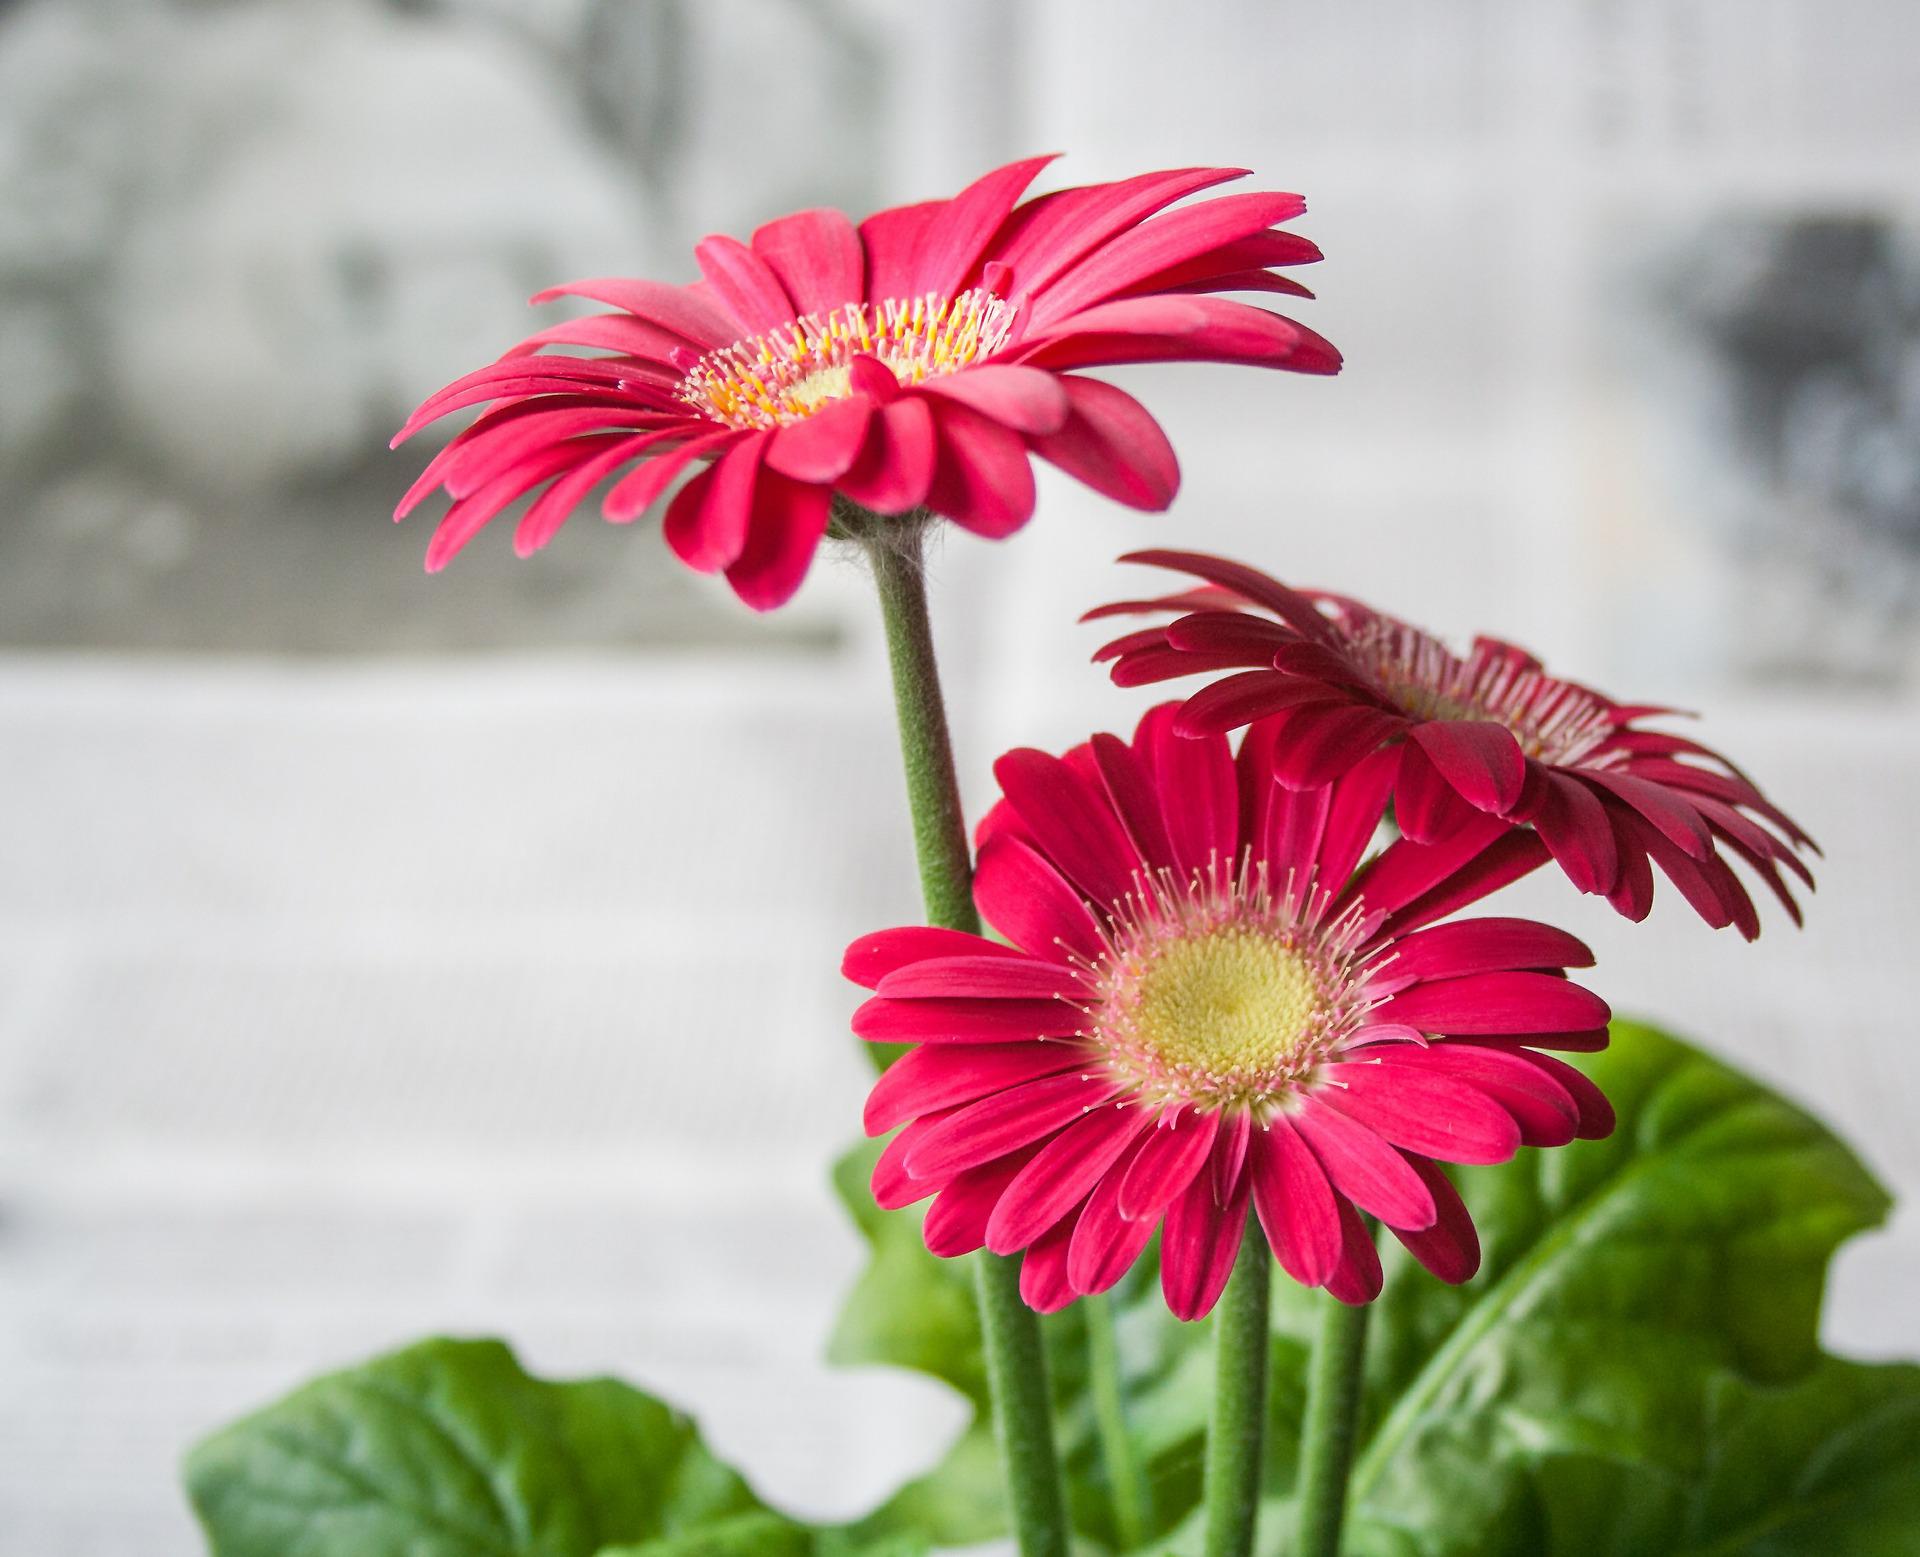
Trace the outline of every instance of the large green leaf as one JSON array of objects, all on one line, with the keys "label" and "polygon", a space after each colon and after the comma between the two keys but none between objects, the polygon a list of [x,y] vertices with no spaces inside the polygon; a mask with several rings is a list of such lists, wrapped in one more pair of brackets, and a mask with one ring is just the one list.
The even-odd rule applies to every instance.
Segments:
[{"label": "large green leaf", "polygon": [[[1844,1145],[1807,1115],[1711,1057],[1647,1028],[1619,1023],[1610,1049],[1586,1062],[1621,1116],[1616,1135],[1458,1175],[1486,1245],[1483,1272],[1464,1288],[1444,1288],[1392,1247],[1385,1290],[1373,1315],[1355,1492],[1353,1548],[1376,1557],[1539,1557],[1590,1552],[1764,1554],[1897,1550],[1858,1533],[1856,1546],[1821,1545],[1827,1523],[1799,1512],[1813,1498],[1843,1500],[1854,1523],[1894,1528],[1914,1502],[1914,1371],[1862,1368],[1821,1358],[1816,1322],[1827,1265],[1837,1244],[1885,1216],[1886,1196]],[[959,1271],[918,1251],[915,1218],[874,1214],[861,1186],[867,1154],[841,1164],[841,1186],[877,1249],[835,1336],[838,1359],[908,1365],[942,1378],[981,1406],[978,1348]],[[1190,1551],[1209,1384],[1205,1328],[1168,1319],[1145,1269],[1115,1294],[1129,1424],[1150,1480],[1159,1550]],[[1278,1283],[1266,1549],[1283,1552],[1304,1362],[1321,1297]],[[1117,1546],[1086,1394],[1083,1339],[1071,1313],[1047,1324],[1076,1520],[1084,1536]],[[979,1422],[947,1460],[880,1515],[958,1541],[1001,1529]],[[1866,1438],[1849,1437],[1852,1417],[1869,1410],[1883,1427]],[[938,1313],[938,1324],[895,1339],[914,1313]]]},{"label": "large green leaf", "polygon": [[[593,1557],[616,1548],[626,1557],[848,1557],[870,1549],[837,1532],[813,1532],[764,1508],[741,1477],[711,1456],[690,1420],[649,1396],[611,1379],[553,1383],[531,1377],[498,1341],[431,1340],[319,1380],[202,1443],[187,1459],[187,1485],[216,1557]],[[925,1548],[910,1543],[872,1551],[871,1557],[894,1557]]]}]

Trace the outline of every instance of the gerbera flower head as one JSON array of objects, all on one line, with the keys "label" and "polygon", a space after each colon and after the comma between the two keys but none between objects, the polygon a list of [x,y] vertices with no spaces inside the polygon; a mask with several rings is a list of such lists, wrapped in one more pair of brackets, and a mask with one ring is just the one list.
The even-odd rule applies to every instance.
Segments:
[{"label": "gerbera flower head", "polygon": [[453,412],[491,401],[491,409],[438,453],[399,505],[399,518],[439,487],[452,499],[427,551],[434,571],[512,502],[542,488],[519,521],[514,544],[523,556],[543,547],[596,487],[615,476],[601,507],[611,522],[632,522],[684,471],[699,467],[666,510],[665,538],[689,567],[724,574],[749,606],[773,608],[796,590],[832,517],[834,498],[884,516],[929,509],[989,538],[1016,531],[1033,512],[1035,453],[1119,503],[1164,509],[1178,485],[1177,463],[1161,428],[1131,396],[1077,369],[1164,359],[1233,362],[1324,374],[1339,370],[1339,353],[1313,332],[1268,310],[1213,294],[1256,291],[1311,296],[1275,269],[1319,259],[1313,243],[1276,227],[1306,209],[1298,195],[1260,192],[1175,203],[1242,175],[1243,169],[1184,168],[1020,199],[1049,157],[998,168],[952,198],[880,211],[858,224],[835,210],[803,210],[764,225],[747,241],[712,235],[695,248],[703,279],[687,286],[632,279],[583,280],[537,296],[590,298],[616,310],[552,326],[427,399],[394,442]]},{"label": "gerbera flower head", "polygon": [[1377,758],[1314,790],[1275,783],[1276,742],[1255,728],[1233,754],[1226,736],[1182,737],[1171,703],[1148,714],[1130,743],[1104,734],[1060,758],[1020,749],[996,765],[1004,797],[980,826],[975,904],[1010,944],[948,930],[903,927],[862,938],[847,952],[846,974],[875,992],[853,1018],[862,1037],[915,1046],[877,1080],[865,1112],[870,1133],[899,1128],[873,1173],[874,1194],[888,1208],[932,1197],[923,1232],[934,1254],[1024,1251],[1021,1292],[1043,1312],[1114,1285],[1161,1230],[1161,1283],[1172,1312],[1189,1320],[1209,1312],[1226,1282],[1251,1206],[1284,1270],[1356,1303],[1378,1293],[1382,1269],[1361,1212],[1380,1218],[1422,1263],[1449,1282],[1468,1279],[1480,1259],[1470,1215],[1437,1162],[1486,1163],[1611,1129],[1609,1106],[1585,1076],[1543,1050],[1604,1047],[1608,1006],[1564,975],[1592,958],[1571,935],[1521,919],[1447,917],[1536,863],[1539,844],[1519,831],[1493,850],[1397,841],[1363,863],[1387,803],[1390,772]]},{"label": "gerbera flower head", "polygon": [[1173,615],[1174,620],[1120,637],[1097,651],[1119,685],[1141,685],[1197,673],[1228,672],[1185,701],[1176,726],[1196,736],[1257,723],[1276,731],[1276,774],[1282,785],[1311,789],[1375,759],[1390,767],[1396,822],[1415,841],[1496,839],[1513,826],[1529,826],[1576,888],[1605,896],[1627,918],[1643,920],[1652,908],[1655,864],[1711,927],[1735,925],[1749,941],[1760,933],[1759,915],[1729,856],[1759,876],[1797,925],[1802,914],[1786,876],[1814,885],[1800,851],[1818,852],[1807,834],[1726,757],[1690,738],[1644,724],[1676,710],[1622,702],[1551,674],[1523,648],[1482,636],[1462,655],[1428,632],[1341,595],[1295,589],[1242,564],[1191,552],[1146,551],[1121,559],[1185,571],[1201,582],[1177,593],[1101,606],[1086,619],[1135,614]]}]

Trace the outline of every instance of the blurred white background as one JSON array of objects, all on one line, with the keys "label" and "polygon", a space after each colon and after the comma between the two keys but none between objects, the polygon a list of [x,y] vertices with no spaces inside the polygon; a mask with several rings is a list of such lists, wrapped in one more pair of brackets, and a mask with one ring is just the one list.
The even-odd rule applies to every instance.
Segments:
[{"label": "blurred white background", "polygon": [[[917,914],[873,611],[852,565],[822,565],[792,609],[766,621],[673,566],[654,535],[581,520],[530,564],[489,532],[437,580],[420,573],[427,528],[385,518],[425,453],[383,451],[411,402],[531,329],[525,294],[581,273],[689,275],[692,242],[806,204],[872,207],[949,191],[999,159],[1061,148],[1061,182],[1197,162],[1235,163],[1310,197],[1320,299],[1299,311],[1348,353],[1335,382],[1208,368],[1129,372],[1180,448],[1187,480],[1170,515],[1129,515],[1044,472],[1040,519],[1009,544],[944,543],[935,600],[968,793],[984,803],[995,753],[1129,725],[1145,704],[1090,670],[1077,612],[1123,586],[1113,554],[1160,541],[1235,553],[1293,579],[1345,588],[1450,632],[1499,631],[1615,693],[1683,704],[1828,847],[1807,931],[1773,920],[1757,947],[1708,933],[1671,899],[1638,931],[1541,880],[1515,894],[1595,941],[1603,992],[1774,1079],[1844,1131],[1899,1194],[1920,1193],[1908,972],[1916,934],[1920,532],[1920,16],[1896,0],[1406,0],[1167,7],[1142,0],[442,0],[0,0],[0,1295],[0,1550],[36,1557],[182,1557],[200,1548],[172,1476],[187,1441],[309,1374],[433,1330],[503,1333],[538,1370],[615,1370],[675,1398],[777,1502],[850,1516],[936,1454],[958,1408],[913,1378],[827,1371],[818,1353],[860,1251],[825,1189],[825,1162],[855,1136],[863,1077],[834,968],[845,940]],[[1826,1326],[1835,1347],[1879,1357],[1919,1346],[1920,1223],[1909,1210],[1840,1259]]]}]

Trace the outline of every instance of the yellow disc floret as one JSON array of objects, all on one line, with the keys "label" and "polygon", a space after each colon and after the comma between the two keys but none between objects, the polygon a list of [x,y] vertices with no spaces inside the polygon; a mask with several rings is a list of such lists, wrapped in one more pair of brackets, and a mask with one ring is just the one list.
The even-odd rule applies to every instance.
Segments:
[{"label": "yellow disc floret", "polygon": [[1140,973],[1132,1022],[1139,1042],[1167,1065],[1216,1074],[1257,1075],[1281,1066],[1296,1053],[1310,1030],[1319,1002],[1316,982],[1307,961],[1283,942],[1235,925],[1199,937],[1171,941],[1160,948]]}]

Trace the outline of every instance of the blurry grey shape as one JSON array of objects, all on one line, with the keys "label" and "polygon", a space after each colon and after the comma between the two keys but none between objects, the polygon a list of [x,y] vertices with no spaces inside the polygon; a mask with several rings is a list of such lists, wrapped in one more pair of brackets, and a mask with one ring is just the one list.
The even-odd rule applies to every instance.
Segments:
[{"label": "blurry grey shape", "polygon": [[1710,365],[1717,397],[1701,439],[1743,495],[1720,514],[1728,546],[1772,624],[1748,669],[1815,679],[1898,679],[1910,654],[1915,621],[1920,618],[1920,257],[1899,225],[1881,213],[1730,217],[1710,224],[1676,249],[1657,288],[1666,309]]},{"label": "blurry grey shape", "polygon": [[[394,535],[385,517],[442,433],[388,455],[386,437],[416,401],[550,320],[524,306],[534,289],[586,274],[686,271],[687,225],[872,193],[872,103],[842,77],[875,78],[841,6],[560,3],[531,7],[467,0],[403,7],[380,1],[27,0],[0,16],[0,469],[9,521],[0,528],[0,644],[334,651],[794,639],[790,623],[755,628],[720,591],[687,578],[645,533],[607,533],[588,513],[532,567],[512,562],[507,514],[431,588],[419,576],[432,511]],[[751,159],[736,122],[742,102],[757,110]],[[716,175],[751,160],[751,177]]]}]

